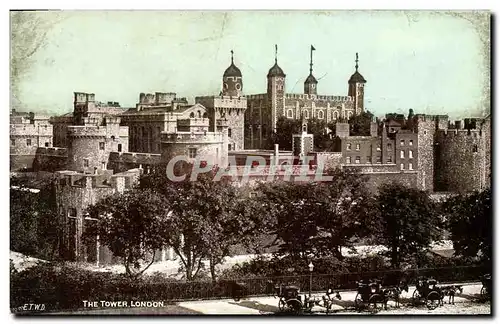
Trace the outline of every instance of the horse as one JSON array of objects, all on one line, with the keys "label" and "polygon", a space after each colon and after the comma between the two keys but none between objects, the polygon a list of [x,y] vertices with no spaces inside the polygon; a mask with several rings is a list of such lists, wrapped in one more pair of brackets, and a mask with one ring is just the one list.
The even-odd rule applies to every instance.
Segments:
[{"label": "horse", "polygon": [[440,287],[441,301],[441,305],[444,305],[444,297],[448,295],[448,304],[453,304],[454,306],[454,298],[457,293],[463,294],[463,286],[461,285],[453,285],[451,286],[446,286]]},{"label": "horse", "polygon": [[400,307],[400,296],[403,290],[404,291],[408,292],[409,291],[409,287],[407,283],[403,282],[401,283],[395,287],[387,288],[383,290],[384,302],[384,308],[387,309],[387,303],[389,299],[393,299],[395,301],[396,307]]}]

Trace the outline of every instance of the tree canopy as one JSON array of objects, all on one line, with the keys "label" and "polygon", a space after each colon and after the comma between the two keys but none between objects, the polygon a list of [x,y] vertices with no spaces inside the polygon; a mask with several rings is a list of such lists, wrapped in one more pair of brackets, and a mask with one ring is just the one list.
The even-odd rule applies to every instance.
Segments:
[{"label": "tree canopy", "polygon": [[456,255],[468,258],[474,258],[479,256],[482,261],[490,263],[492,259],[493,235],[492,237],[493,225],[491,203],[491,190],[488,189],[481,192],[476,192],[466,195],[459,195],[452,197],[445,202],[444,207],[445,214],[447,218],[447,226],[450,233]]},{"label": "tree canopy", "polygon": [[[142,274],[154,261],[156,251],[162,249],[168,241],[170,233],[168,223],[171,209],[164,197],[150,190],[132,190],[119,195],[108,196],[87,209],[88,215],[96,221],[89,221],[84,235],[87,240],[99,234],[99,242],[108,247],[115,256],[122,258],[128,276],[136,277]],[[145,263],[144,267],[141,263]]]},{"label": "tree canopy", "polygon": [[431,243],[440,239],[439,228],[442,228],[441,220],[436,210],[435,204],[430,198],[427,192],[411,188],[398,184],[386,184],[381,186],[374,205],[374,217],[371,223],[372,229],[374,232],[374,243],[387,247],[392,266],[398,269],[402,262],[418,257],[419,254],[429,249]]}]

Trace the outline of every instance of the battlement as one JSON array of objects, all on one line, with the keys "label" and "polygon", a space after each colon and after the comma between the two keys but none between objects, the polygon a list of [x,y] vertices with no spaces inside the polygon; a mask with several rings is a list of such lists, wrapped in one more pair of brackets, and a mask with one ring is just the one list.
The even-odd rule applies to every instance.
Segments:
[{"label": "battlement", "polygon": [[75,92],[74,93],[74,103],[82,103],[95,102],[95,94],[93,93]]},{"label": "battlement", "polygon": [[13,136],[53,136],[53,126],[49,124],[36,124],[25,123],[21,124],[10,124],[10,135]]},{"label": "battlement", "polygon": [[68,126],[67,131],[68,136],[75,137],[80,136],[101,137],[105,137],[107,133],[107,130],[105,126]]},{"label": "battlement", "polygon": [[162,132],[161,139],[162,143],[197,143],[201,142],[206,143],[219,143],[223,142],[224,138],[223,134],[219,132],[186,132],[168,133]]},{"label": "battlement", "polygon": [[67,158],[68,154],[67,148],[55,147],[38,147],[36,151],[37,156],[38,155],[50,156],[59,157],[63,157]]},{"label": "battlement", "polygon": [[110,162],[128,163],[145,164],[157,164],[161,163],[161,154],[141,153],[129,152],[123,153],[125,152],[110,152],[109,158]]},{"label": "battlement", "polygon": [[123,191],[123,189],[132,189],[142,172],[140,169],[132,169],[125,172],[115,174],[110,170],[105,170],[98,174],[86,174],[73,171],[59,171],[55,173],[58,179],[58,185],[61,187],[84,188],[86,189],[107,188]]},{"label": "battlement", "polygon": [[247,98],[243,96],[239,97],[225,96],[202,96],[195,98],[195,102],[200,104],[208,108],[210,107],[225,108],[234,108],[247,109]]}]

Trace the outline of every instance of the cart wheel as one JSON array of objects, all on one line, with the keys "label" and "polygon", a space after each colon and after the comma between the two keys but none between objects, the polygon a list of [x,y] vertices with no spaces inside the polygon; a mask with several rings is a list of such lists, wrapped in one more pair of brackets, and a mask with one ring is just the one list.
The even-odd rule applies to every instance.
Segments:
[{"label": "cart wheel", "polygon": [[368,302],[368,307],[371,312],[374,313],[378,312],[383,306],[384,302],[384,299],[382,295],[378,294],[372,294],[369,299]]},{"label": "cart wheel", "polygon": [[426,304],[428,309],[432,310],[438,307],[440,303],[440,295],[439,293],[435,291],[431,291],[427,296],[426,300]]},{"label": "cart wheel", "polygon": [[355,303],[355,308],[359,310],[360,309],[362,304],[363,304],[363,301],[361,296],[360,293],[357,293],[357,294],[354,301]]},{"label": "cart wheel", "polygon": [[286,304],[289,311],[294,314],[298,314],[301,312],[302,308],[302,303],[299,301],[295,299],[291,299],[293,300],[288,300]]},{"label": "cart wheel", "polygon": [[283,312],[286,308],[286,301],[282,298],[281,297],[278,303],[278,307],[280,312]]},{"label": "cart wheel", "polygon": [[417,289],[416,289],[413,294],[412,297],[412,303],[413,305],[417,305],[419,304],[422,297]]}]

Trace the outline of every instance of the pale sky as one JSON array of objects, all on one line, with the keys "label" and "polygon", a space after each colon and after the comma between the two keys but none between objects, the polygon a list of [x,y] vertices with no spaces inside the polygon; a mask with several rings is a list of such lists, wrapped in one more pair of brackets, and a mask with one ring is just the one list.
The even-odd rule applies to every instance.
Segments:
[{"label": "pale sky", "polygon": [[[219,94],[222,75],[230,63],[230,49],[235,51],[235,64],[242,70],[245,94],[265,93],[266,89],[266,74],[274,62],[274,44],[278,44],[278,63],[286,74],[286,92],[303,93],[303,83],[309,72],[310,44],[314,45],[314,74],[319,81],[318,95],[347,95],[347,82],[354,69],[355,52],[359,53],[359,70],[368,82],[365,89],[365,107],[379,117],[389,112],[408,113],[408,109],[413,108],[415,113],[448,114],[453,118],[481,115],[481,110],[489,106],[489,43],[489,33],[474,20],[444,13],[387,11],[383,12],[357,11],[304,12],[298,11],[273,12],[259,11],[208,12],[142,11],[69,11],[58,14],[62,19],[48,30],[45,43],[33,56],[26,71],[19,78],[17,100],[13,107],[29,111],[44,111],[60,114],[72,111],[73,91],[93,92],[99,101],[119,101],[122,107],[135,107],[140,92],[176,92],[179,97],[187,97],[192,103],[195,96]],[[41,20],[52,21],[57,13],[51,12],[36,13]],[[13,26],[11,32],[23,37]]]}]

